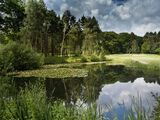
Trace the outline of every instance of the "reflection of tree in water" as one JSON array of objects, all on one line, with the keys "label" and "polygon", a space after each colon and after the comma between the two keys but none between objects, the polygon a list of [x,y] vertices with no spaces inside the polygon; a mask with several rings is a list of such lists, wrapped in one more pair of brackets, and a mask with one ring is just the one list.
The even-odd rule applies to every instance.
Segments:
[{"label": "reflection of tree in water", "polygon": [[8,97],[13,96],[17,96],[17,93],[22,89],[24,89],[27,84],[35,84],[38,78],[18,78],[6,76],[0,76],[0,98],[1,96],[5,97],[3,96]]},{"label": "reflection of tree in water", "polygon": [[93,103],[98,98],[99,94],[100,91],[104,84],[112,84],[118,81],[123,82],[133,81],[132,82],[137,78],[139,77],[143,77],[149,82],[155,82],[155,80],[159,80],[159,76],[157,75],[152,74],[152,73],[147,71],[137,70],[134,68],[127,68],[121,65],[119,66],[107,66],[104,64],[101,64],[97,65],[88,65],[84,67],[89,71],[88,76],[89,77],[81,78],[75,78],[55,79],[47,79],[46,84],[47,94],[48,96],[52,96],[55,98],[59,98],[67,101],[67,103],[71,103],[75,104],[77,100],[78,99],[89,104]]},{"label": "reflection of tree in water", "polygon": [[[47,78],[45,83],[46,87],[46,93],[48,97],[56,99],[60,99],[64,100],[68,103],[76,104],[74,103],[76,103],[78,99],[86,103],[90,104],[94,102],[98,97],[102,87],[106,84],[112,84],[118,81],[123,82],[133,81],[137,78],[142,77],[144,77],[145,81],[148,82],[153,82],[158,81],[159,84],[160,82],[159,71],[156,72],[151,70],[142,70],[134,68],[127,68],[121,65],[119,66],[107,66],[104,64],[99,64],[97,65],[91,65],[81,66],[84,68],[88,70],[89,71],[88,76],[89,77],[81,78],[70,78],[58,79],[60,78],[51,79]],[[19,88],[24,88],[25,84],[30,82],[33,84],[40,79],[36,78],[14,78],[15,89],[19,90]],[[6,84],[13,86],[13,83],[10,82]],[[10,92],[14,90],[9,89]]]},{"label": "reflection of tree in water", "polygon": [[76,102],[78,97],[81,96],[81,94],[80,96],[82,90],[83,78],[65,78],[61,79],[57,78],[58,79],[48,79],[46,80],[46,84],[47,96],[49,97],[53,97],[55,99],[59,99],[66,100],[67,103],[69,103],[73,102],[75,105],[75,101]]}]

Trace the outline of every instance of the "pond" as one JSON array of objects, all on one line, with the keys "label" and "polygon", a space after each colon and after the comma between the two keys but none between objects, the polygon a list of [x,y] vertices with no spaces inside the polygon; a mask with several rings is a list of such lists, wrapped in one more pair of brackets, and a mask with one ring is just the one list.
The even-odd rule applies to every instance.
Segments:
[{"label": "pond", "polygon": [[[46,93],[49,98],[57,99],[61,99],[65,101],[69,105],[79,105],[81,104],[85,106],[92,104],[96,102],[100,108],[103,114],[104,114],[108,117],[112,118],[112,115],[110,113],[110,109],[108,109],[108,106],[112,106],[119,119],[122,120],[123,118],[124,111],[130,107],[133,101],[133,97],[143,102],[143,106],[147,111],[154,106],[156,102],[152,96],[151,92],[156,93],[160,93],[160,71],[144,70],[133,68],[129,68],[121,65],[117,66],[111,66],[104,64],[97,64],[95,65],[87,65],[77,66],[77,68],[82,68],[88,70],[88,76],[86,77],[62,78],[56,78],[52,79],[48,78],[45,79]],[[31,82],[33,84],[41,78],[12,78],[13,83],[10,85],[12,86],[14,82],[15,90],[11,89],[11,92],[15,91],[16,93],[19,89],[24,87],[26,83]],[[125,104],[125,110],[122,108]]]}]

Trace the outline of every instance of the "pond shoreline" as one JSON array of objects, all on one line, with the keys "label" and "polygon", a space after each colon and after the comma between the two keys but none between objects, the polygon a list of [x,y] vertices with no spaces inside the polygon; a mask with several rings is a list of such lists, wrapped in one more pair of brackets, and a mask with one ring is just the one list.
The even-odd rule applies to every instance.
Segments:
[{"label": "pond shoreline", "polygon": [[[90,62],[75,62],[56,64],[43,65],[40,69],[32,70],[19,71],[10,73],[7,74],[10,75],[16,75],[16,77],[40,77],[45,78],[43,77],[52,78],[59,78],[76,77],[86,77],[88,73],[88,71],[79,66],[88,65],[105,64],[109,66],[112,65],[122,65],[128,67],[136,68],[141,69],[156,70],[160,70],[160,64],[159,59],[160,61],[160,57],[159,55],[147,54],[114,54],[112,55],[106,55],[106,61]],[[51,74],[48,74],[49,73]]]}]

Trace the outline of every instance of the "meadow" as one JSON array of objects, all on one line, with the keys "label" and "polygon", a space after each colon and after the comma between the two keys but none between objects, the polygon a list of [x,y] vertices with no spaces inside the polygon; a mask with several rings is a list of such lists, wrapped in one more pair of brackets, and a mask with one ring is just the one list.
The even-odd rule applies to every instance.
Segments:
[{"label": "meadow", "polygon": [[147,69],[158,70],[160,69],[160,55],[150,54],[112,54],[114,55],[109,55],[105,56],[108,57],[106,58],[110,60],[109,64],[114,65],[124,65],[128,67],[134,67]]}]

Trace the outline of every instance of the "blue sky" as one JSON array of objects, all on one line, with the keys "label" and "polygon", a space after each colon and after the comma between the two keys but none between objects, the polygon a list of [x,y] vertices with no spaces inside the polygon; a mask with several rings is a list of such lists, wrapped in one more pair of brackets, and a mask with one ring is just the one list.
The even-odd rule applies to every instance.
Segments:
[{"label": "blue sky", "polygon": [[99,22],[100,28],[104,31],[114,31],[118,33],[123,32],[133,32],[138,35],[142,36],[147,32],[151,32],[160,31],[160,0],[44,0],[46,4],[48,9],[52,9],[56,11],[56,13],[62,15],[65,10],[70,10],[72,14],[78,18],[79,18],[83,15],[88,16],[95,16]]}]

